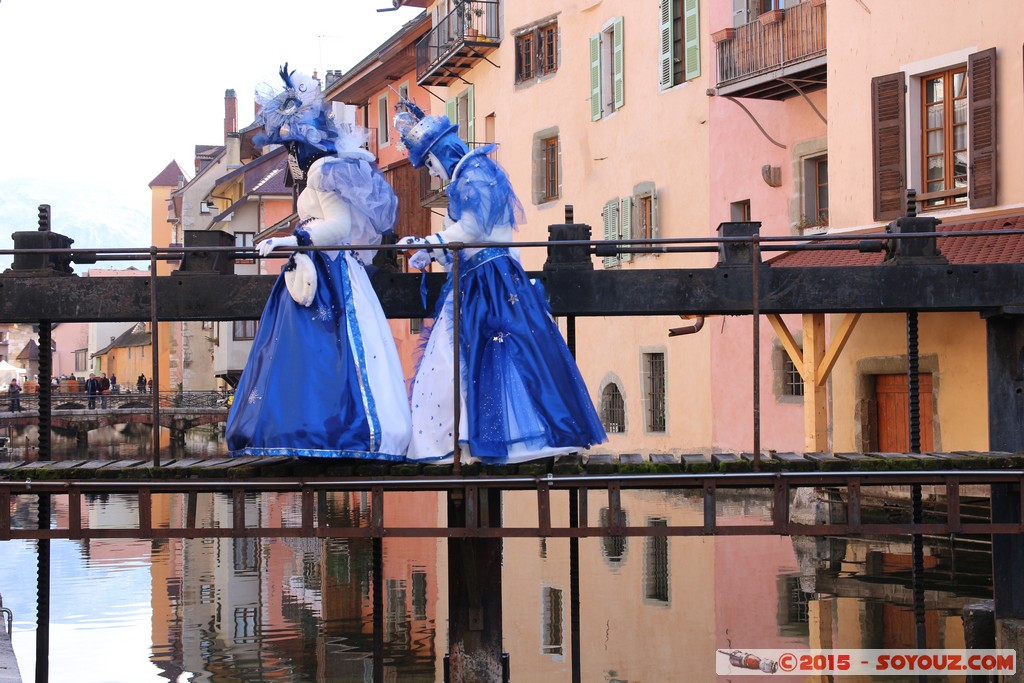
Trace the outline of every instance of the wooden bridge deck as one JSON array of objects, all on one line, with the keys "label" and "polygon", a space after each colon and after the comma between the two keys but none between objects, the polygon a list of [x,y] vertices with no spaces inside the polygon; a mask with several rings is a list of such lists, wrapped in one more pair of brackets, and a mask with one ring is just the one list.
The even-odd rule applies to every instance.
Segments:
[{"label": "wooden bridge deck", "polygon": [[[145,460],[80,460],[0,463],[0,540],[12,538],[325,537],[434,537],[438,538],[743,535],[1024,534],[1020,513],[1010,521],[976,516],[976,501],[987,501],[995,487],[1018,489],[1024,482],[1024,454],[993,452],[910,454],[813,454],[776,453],[764,456],[757,471],[750,454],[680,455],[592,455],[586,458],[571,456],[511,466],[464,465],[456,476],[451,465],[423,465],[323,459],[253,457],[168,460],[156,468]],[[703,518],[693,525],[631,526],[614,520],[610,526],[588,526],[587,504],[609,509],[608,519],[619,520],[625,490],[675,490],[703,508]],[[398,527],[385,524],[385,506],[407,504],[400,495],[410,491],[435,491],[466,503],[465,525]],[[132,525],[115,528],[91,528],[83,520],[83,498],[95,494],[120,494],[137,500],[138,518]],[[501,503],[492,496],[511,491],[526,491],[535,494],[537,524],[526,527],[504,527],[488,522],[487,506]],[[831,490],[843,509],[824,523],[799,521],[790,513],[796,492],[807,488]],[[347,526],[328,516],[328,494],[365,492],[371,505],[368,519]],[[17,506],[53,498],[66,500],[68,516],[62,528],[18,522]],[[724,524],[722,500],[757,495],[769,502],[770,518],[760,523]],[[247,511],[254,497],[286,493],[301,510],[301,521],[290,526]],[[153,497],[182,495],[187,519],[177,527],[154,519]],[[220,495],[231,510],[228,523],[196,519],[196,500],[201,493]],[[916,485],[927,487],[926,516],[915,524],[907,516],[909,492]],[[879,517],[865,511],[880,494],[904,506],[901,514]],[[567,518],[579,523],[556,523]]]}]

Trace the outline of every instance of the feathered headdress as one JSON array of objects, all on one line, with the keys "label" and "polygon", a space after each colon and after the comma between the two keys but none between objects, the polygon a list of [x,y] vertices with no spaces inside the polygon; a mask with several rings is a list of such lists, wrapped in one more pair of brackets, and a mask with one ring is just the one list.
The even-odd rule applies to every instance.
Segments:
[{"label": "feathered headdress", "polygon": [[284,90],[279,91],[265,83],[256,90],[256,102],[260,107],[255,121],[265,129],[253,139],[257,146],[294,142],[313,149],[306,150],[306,154],[313,154],[315,150],[329,153],[336,152],[339,133],[323,101],[319,83],[307,75],[288,70],[286,62],[279,73],[285,85]]}]

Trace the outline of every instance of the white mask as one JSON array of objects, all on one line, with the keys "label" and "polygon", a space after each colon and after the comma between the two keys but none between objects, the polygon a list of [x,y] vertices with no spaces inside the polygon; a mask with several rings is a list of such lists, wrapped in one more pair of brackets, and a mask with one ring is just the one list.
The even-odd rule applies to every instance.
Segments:
[{"label": "white mask", "polygon": [[443,165],[433,153],[429,152],[426,159],[425,164],[430,175],[441,178],[442,180],[446,182],[450,180],[449,174],[445,169]]}]

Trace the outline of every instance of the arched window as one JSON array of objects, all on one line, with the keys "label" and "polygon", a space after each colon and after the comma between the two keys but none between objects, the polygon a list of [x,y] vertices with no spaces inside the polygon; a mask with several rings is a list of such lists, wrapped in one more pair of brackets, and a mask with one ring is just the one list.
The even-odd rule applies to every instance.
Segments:
[{"label": "arched window", "polygon": [[603,388],[601,402],[601,420],[607,433],[621,433],[625,431],[625,410],[623,397],[616,384],[610,383]]}]

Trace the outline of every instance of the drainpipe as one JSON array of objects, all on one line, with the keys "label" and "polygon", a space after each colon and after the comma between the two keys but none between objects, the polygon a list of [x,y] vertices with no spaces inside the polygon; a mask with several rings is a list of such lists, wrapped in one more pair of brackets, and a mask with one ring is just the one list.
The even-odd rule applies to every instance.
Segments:
[{"label": "drainpipe", "polygon": [[[670,337],[699,333],[703,326],[705,321],[705,316],[701,315],[702,316],[696,316],[693,324],[685,327],[669,328],[669,334]],[[679,316],[683,319],[687,319],[683,316]]]}]

